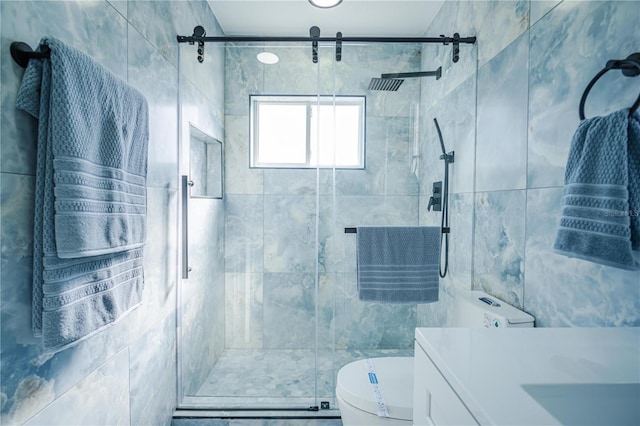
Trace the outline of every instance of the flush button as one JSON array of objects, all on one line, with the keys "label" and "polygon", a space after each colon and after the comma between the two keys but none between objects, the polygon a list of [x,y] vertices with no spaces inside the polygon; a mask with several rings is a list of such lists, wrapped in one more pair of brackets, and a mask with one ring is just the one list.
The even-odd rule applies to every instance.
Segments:
[{"label": "flush button", "polygon": [[499,303],[494,300],[487,297],[480,297],[479,300],[489,305],[490,306],[496,307],[500,307],[501,306],[500,303]]}]

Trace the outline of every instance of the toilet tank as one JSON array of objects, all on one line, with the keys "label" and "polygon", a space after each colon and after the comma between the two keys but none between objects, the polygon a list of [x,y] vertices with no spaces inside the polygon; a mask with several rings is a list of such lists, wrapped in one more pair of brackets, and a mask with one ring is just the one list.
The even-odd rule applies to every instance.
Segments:
[{"label": "toilet tank", "polygon": [[523,327],[533,327],[534,323],[534,317],[525,312],[514,307],[495,297],[481,291],[458,290],[455,295],[454,310],[454,327],[482,328]]}]

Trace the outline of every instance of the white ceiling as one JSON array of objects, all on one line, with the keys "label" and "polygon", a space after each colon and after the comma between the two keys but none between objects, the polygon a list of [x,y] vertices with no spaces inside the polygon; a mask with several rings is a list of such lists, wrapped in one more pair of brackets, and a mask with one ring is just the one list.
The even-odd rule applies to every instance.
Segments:
[{"label": "white ceiling", "polygon": [[318,26],[321,30],[321,37],[334,37],[339,30],[345,37],[364,36],[402,36],[409,37],[424,36],[427,28],[445,0],[345,0],[333,9],[320,9],[313,6],[306,0],[207,0],[226,35],[285,36],[309,36],[309,27]]}]

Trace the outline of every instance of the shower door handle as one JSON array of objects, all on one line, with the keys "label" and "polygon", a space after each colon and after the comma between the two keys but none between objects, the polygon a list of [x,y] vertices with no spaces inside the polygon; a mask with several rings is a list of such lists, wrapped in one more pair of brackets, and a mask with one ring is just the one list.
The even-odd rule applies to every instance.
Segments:
[{"label": "shower door handle", "polygon": [[188,248],[188,218],[189,186],[193,186],[193,182],[189,181],[188,176],[182,174],[181,181],[181,186],[182,218],[182,279],[188,279],[191,268],[189,267]]}]

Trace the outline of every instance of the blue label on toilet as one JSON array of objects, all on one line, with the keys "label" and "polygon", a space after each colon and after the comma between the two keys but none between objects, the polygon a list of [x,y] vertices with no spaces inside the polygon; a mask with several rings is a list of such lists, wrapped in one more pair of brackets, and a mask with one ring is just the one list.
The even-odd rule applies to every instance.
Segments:
[{"label": "blue label on toilet", "polygon": [[378,384],[378,382],[377,377],[375,373],[368,373],[369,377],[369,380],[371,384]]}]

